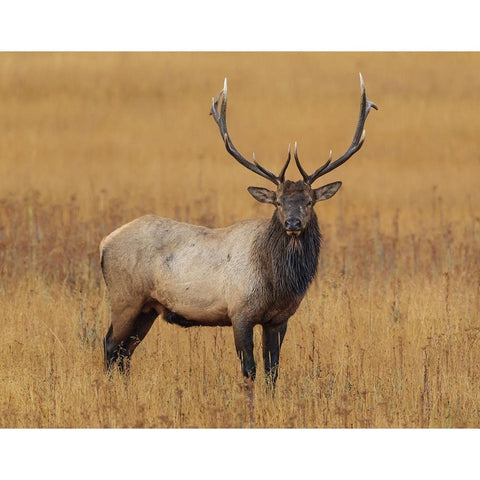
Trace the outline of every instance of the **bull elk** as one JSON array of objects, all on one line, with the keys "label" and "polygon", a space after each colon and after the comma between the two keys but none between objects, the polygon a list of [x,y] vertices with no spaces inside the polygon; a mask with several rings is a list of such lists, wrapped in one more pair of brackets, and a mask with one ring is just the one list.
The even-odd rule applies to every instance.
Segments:
[{"label": "bull elk", "polygon": [[255,380],[256,368],[253,353],[253,327],[259,323],[263,329],[263,355],[266,380],[274,385],[278,375],[279,354],[290,317],[294,314],[316,274],[321,242],[321,234],[313,207],[315,203],[331,198],[340,188],[341,182],[335,182],[316,188],[311,187],[317,179],[343,164],[362,147],[365,137],[364,124],[371,108],[378,107],[367,99],[363,79],[360,73],[361,97],[359,118],[351,145],[343,155],[332,162],[332,151],[328,160],[311,174],[307,173],[300,163],[295,142],[294,159],[303,179],[296,182],[284,179],[291,157],[290,146],[287,159],[278,176],[255,161],[250,162],[235,148],[227,129],[226,115],[227,101],[227,82],[217,97],[213,99],[210,113],[218,126],[227,151],[242,165],[275,185],[275,190],[249,186],[248,191],[259,202],[273,205],[275,209],[272,218],[243,220],[227,227],[214,229],[180,222],[152,215],[144,216],[122,226],[104,238],[100,245],[101,265],[111,307],[111,323],[104,341],[105,365],[108,372],[115,363],[121,372],[128,371],[131,355],[148,332],[157,316],[161,315],[167,322],[185,327],[200,326],[232,326],[235,344],[244,377]]}]

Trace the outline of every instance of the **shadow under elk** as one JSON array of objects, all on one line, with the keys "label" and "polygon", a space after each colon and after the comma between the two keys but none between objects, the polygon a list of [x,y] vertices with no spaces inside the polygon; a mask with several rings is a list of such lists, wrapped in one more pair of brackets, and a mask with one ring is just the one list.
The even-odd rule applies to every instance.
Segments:
[{"label": "shadow under elk", "polygon": [[212,100],[211,115],[218,126],[227,151],[242,165],[275,185],[275,190],[250,186],[247,190],[258,202],[272,204],[275,209],[272,218],[243,220],[225,228],[212,229],[151,215],[144,216],[122,226],[104,238],[100,245],[101,265],[111,307],[111,323],[104,341],[105,364],[108,371],[116,364],[121,372],[128,371],[131,355],[148,332],[157,316],[161,315],[167,322],[185,327],[200,326],[232,326],[235,344],[244,377],[254,381],[256,370],[253,351],[253,327],[259,323],[263,330],[263,358],[267,382],[274,386],[278,373],[279,356],[289,318],[294,314],[316,274],[321,242],[321,234],[313,207],[317,202],[329,199],[340,189],[341,182],[335,182],[316,188],[311,187],[317,179],[340,166],[361,148],[365,138],[364,124],[371,108],[378,108],[367,99],[363,79],[360,73],[361,97],[359,118],[351,145],[343,155],[332,162],[332,151],[327,162],[309,175],[300,164],[295,143],[294,158],[303,179],[295,182],[284,179],[291,157],[290,146],[287,159],[279,175],[272,173],[253,159],[253,164],[240,154],[233,144],[227,129],[226,115],[227,101],[227,82],[217,97]]}]

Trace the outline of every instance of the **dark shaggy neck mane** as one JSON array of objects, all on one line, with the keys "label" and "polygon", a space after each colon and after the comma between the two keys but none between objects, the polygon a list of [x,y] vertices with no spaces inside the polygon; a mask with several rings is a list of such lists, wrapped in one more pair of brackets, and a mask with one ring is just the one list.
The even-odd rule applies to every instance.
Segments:
[{"label": "dark shaggy neck mane", "polygon": [[274,213],[267,230],[255,240],[255,251],[264,280],[267,287],[276,299],[286,299],[294,297],[303,297],[316,274],[320,249],[321,237],[316,216],[314,212],[308,225],[299,237],[288,236]]}]

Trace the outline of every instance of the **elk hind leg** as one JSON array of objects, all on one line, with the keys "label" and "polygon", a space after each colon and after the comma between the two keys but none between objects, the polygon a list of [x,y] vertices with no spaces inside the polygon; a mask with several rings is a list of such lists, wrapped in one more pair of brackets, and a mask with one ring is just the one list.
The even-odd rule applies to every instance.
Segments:
[{"label": "elk hind leg", "polygon": [[114,321],[110,326],[104,341],[105,365],[107,371],[111,371],[112,367],[116,364],[120,372],[124,373],[128,373],[130,364],[130,359],[135,349],[146,336],[158,314],[156,310],[151,309],[147,311],[141,311],[129,321],[123,324],[121,330],[115,332]]}]

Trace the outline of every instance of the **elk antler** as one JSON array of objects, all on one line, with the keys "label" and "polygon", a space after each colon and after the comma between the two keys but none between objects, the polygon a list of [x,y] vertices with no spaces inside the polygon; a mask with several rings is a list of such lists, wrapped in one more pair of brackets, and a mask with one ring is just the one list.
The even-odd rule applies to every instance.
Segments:
[{"label": "elk antler", "polygon": [[299,162],[296,143],[295,142],[294,155],[297,166],[304,179],[305,183],[310,185],[318,178],[330,172],[344,163],[358,151],[362,146],[365,139],[365,134],[364,125],[371,108],[378,109],[377,105],[367,99],[366,94],[365,85],[362,76],[360,72],[361,95],[360,110],[359,118],[352,142],[347,151],[340,157],[332,163],[332,150],[330,152],[329,160],[310,175],[308,175]]},{"label": "elk antler", "polygon": [[[222,89],[216,98],[212,98],[212,105],[210,113],[218,126],[228,152],[231,155],[242,165],[248,169],[277,185],[277,186],[284,182],[286,170],[290,161],[290,145],[289,147],[287,160],[279,175],[277,176],[259,164],[253,154],[253,164],[240,154],[233,144],[228,132],[226,120],[227,94],[227,79],[225,78],[223,91]],[[218,108],[218,104],[221,96],[222,98],[219,110]]]}]

